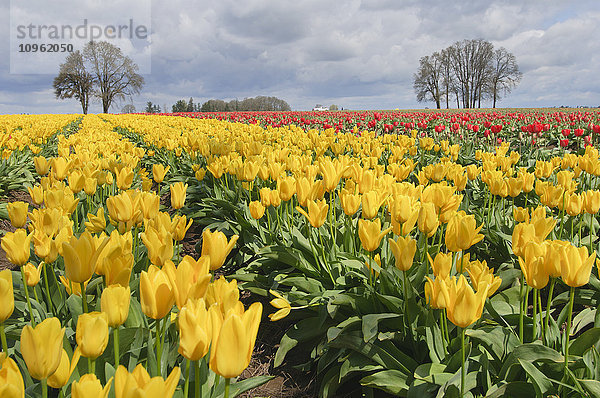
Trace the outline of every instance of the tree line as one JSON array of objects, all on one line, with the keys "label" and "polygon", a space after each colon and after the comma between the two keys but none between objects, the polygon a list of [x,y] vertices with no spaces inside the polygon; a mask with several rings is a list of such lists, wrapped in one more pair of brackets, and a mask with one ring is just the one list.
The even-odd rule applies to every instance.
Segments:
[{"label": "tree line", "polygon": [[140,69],[129,57],[125,56],[119,48],[105,41],[96,42],[91,41],[80,51],[78,50],[69,54],[64,63],[60,65],[58,76],[54,77],[53,84],[55,97],[61,99],[74,98],[80,102],[83,113],[87,114],[91,98],[98,98],[102,104],[103,113],[108,113],[113,102],[118,99],[124,99],[140,92],[144,84],[144,78],[136,72]]},{"label": "tree line", "polygon": [[434,102],[439,110],[445,101],[446,108],[450,108],[450,103],[456,101],[456,107],[470,108],[481,107],[482,100],[491,100],[495,109],[497,100],[510,93],[519,82],[522,76],[514,55],[502,47],[497,49],[488,41],[481,39],[458,41],[445,49],[423,57],[419,61],[419,67],[414,76],[414,88],[418,101]]},{"label": "tree line", "polygon": [[[245,111],[290,111],[291,108],[287,102],[276,97],[262,96],[258,96],[253,98],[245,98],[242,100],[235,99],[228,102],[218,99],[212,99],[205,102],[201,105],[195,103],[192,97],[187,101],[183,99],[177,101],[171,108],[171,112],[175,113],[182,112],[222,112]],[[147,113],[161,113],[161,107],[155,104],[150,101],[147,101],[145,111]],[[165,106],[164,112],[168,111]]]}]

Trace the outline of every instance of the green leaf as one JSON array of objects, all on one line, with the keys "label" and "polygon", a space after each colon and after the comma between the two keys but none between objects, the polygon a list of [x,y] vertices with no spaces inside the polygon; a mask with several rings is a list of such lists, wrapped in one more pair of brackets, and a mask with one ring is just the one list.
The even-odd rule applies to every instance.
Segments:
[{"label": "green leaf", "polygon": [[600,381],[594,380],[579,380],[579,382],[583,387],[592,397],[596,398],[600,398]]},{"label": "green leaf", "polygon": [[360,381],[361,385],[380,389],[390,394],[397,395],[404,391],[407,391],[409,387],[407,383],[408,377],[406,374],[397,370],[385,370],[362,378]]},{"label": "green leaf", "polygon": [[247,391],[262,385],[273,379],[276,376],[268,376],[265,375],[261,376],[257,376],[242,380],[231,384],[230,387],[230,397],[235,397]]},{"label": "green leaf", "polygon": [[531,362],[520,359],[519,358],[519,362],[529,377],[534,386],[537,396],[547,396],[553,389],[553,383]]},{"label": "green leaf", "polygon": [[578,337],[570,343],[569,350],[570,354],[579,356],[583,356],[585,352],[595,345],[600,341],[600,328],[592,328],[584,332]]},{"label": "green leaf", "polygon": [[558,363],[564,362],[564,356],[551,348],[535,343],[530,343],[518,346],[514,350],[507,358],[500,372],[499,376],[503,379],[505,378],[508,371],[511,366],[519,362],[519,358],[526,361],[546,361]]},{"label": "green leaf", "polygon": [[367,314],[362,317],[362,328],[363,338],[365,342],[371,341],[377,336],[378,332],[378,325],[380,320],[384,319],[399,318],[400,316],[399,314],[387,313],[381,314]]},{"label": "green leaf", "polygon": [[453,374],[451,373],[445,373],[446,366],[442,364],[429,363],[421,365],[415,370],[414,377],[417,379],[422,380],[428,383],[440,386],[446,383],[452,378]]},{"label": "green leaf", "polygon": [[299,343],[308,341],[319,337],[325,334],[325,327],[327,327],[319,317],[314,317],[302,320],[295,324],[282,338],[274,360],[274,367],[280,366],[284,359],[287,353]]},{"label": "green leaf", "polygon": [[515,381],[498,386],[494,386],[490,389],[485,397],[488,398],[523,398],[536,397],[536,393],[534,387],[529,383],[522,381]]},{"label": "green leaf", "polygon": [[519,340],[511,331],[504,327],[498,326],[495,327],[485,326],[478,329],[468,329],[465,331],[466,335],[480,342],[494,355],[496,360],[502,361],[506,355],[514,350],[519,344]]}]

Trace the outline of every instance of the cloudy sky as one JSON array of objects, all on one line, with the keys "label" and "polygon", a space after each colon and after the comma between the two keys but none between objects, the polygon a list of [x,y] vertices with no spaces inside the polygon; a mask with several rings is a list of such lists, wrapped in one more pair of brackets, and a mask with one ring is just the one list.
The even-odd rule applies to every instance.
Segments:
[{"label": "cloudy sky", "polygon": [[[307,110],[318,104],[334,104],[351,109],[406,109],[432,107],[433,103],[417,103],[411,82],[420,57],[442,49],[461,39],[483,38],[514,53],[523,74],[522,83],[498,106],[509,107],[539,107],[569,105],[600,106],[600,2],[596,0],[483,1],[479,0],[340,0],[336,1],[296,0],[222,0],[218,2],[182,0],[159,1],[141,0],[151,12],[146,17],[144,5],[133,6],[131,1],[114,0],[108,1],[91,0],[41,2],[29,16],[38,23],[57,23],[59,14],[62,23],[80,24],[83,17],[107,25],[116,14],[142,21],[148,17],[152,35],[140,62],[149,61],[143,91],[131,101],[141,111],[147,101],[170,107],[176,100],[193,98],[200,103],[210,98],[231,99],[261,95],[276,96],[287,101],[294,110]],[[16,9],[27,10],[25,0],[0,0],[0,75],[0,113],[62,113],[81,112],[76,100],[59,101],[54,99],[51,84],[58,67],[33,56],[25,59],[38,67],[36,74],[21,74],[18,65],[10,64],[17,59],[14,24],[26,22],[26,17]],[[137,50],[126,42],[119,42],[132,55]],[[125,101],[111,107],[111,112],[119,112]],[[91,104],[91,112],[100,112],[100,103]]]}]

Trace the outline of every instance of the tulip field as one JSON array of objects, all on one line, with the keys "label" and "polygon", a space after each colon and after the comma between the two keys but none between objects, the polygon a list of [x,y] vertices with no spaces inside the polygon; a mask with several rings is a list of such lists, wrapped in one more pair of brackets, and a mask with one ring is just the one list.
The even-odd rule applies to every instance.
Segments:
[{"label": "tulip field", "polygon": [[[240,377],[252,360],[258,333],[266,323],[279,322],[285,329],[271,366],[292,367],[315,376],[318,397],[600,397],[600,283],[597,256],[600,226],[600,113],[596,110],[515,110],[491,111],[239,112],[206,114],[0,115],[0,218],[6,220],[0,243],[7,262],[0,272],[0,397],[207,397],[264,396],[251,391],[274,378],[268,374]],[[17,191],[27,200],[14,200]]]}]

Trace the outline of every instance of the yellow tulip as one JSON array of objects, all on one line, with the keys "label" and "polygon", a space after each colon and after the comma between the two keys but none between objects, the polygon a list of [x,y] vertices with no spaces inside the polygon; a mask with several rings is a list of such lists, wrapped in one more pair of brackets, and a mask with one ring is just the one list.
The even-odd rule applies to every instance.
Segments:
[{"label": "yellow tulip", "polygon": [[145,232],[140,234],[142,240],[148,251],[148,255],[150,260],[154,265],[162,267],[165,263],[173,257],[173,242],[172,235],[164,228],[157,230],[151,227],[148,227]]},{"label": "yellow tulip", "polygon": [[173,239],[178,242],[183,240],[187,231],[188,231],[191,226],[193,222],[193,219],[190,219],[188,224],[187,220],[186,215],[175,215],[172,222],[173,230]]},{"label": "yellow tulip", "polygon": [[457,281],[455,277],[449,279],[446,284],[441,284],[441,290],[445,297],[447,314],[449,320],[455,325],[462,328],[466,328],[480,318],[482,314],[484,304],[487,297],[487,288],[478,290],[476,294],[468,284],[466,278],[461,274]]},{"label": "yellow tulip", "polygon": [[96,178],[86,177],[84,181],[84,184],[83,189],[86,195],[91,196],[95,194],[97,187],[97,180]]},{"label": "yellow tulip", "polygon": [[53,158],[51,162],[52,166],[52,171],[55,178],[60,181],[64,180],[67,176],[67,174],[71,166],[71,162],[66,160],[64,157],[60,157],[56,158]]},{"label": "yellow tulip", "polygon": [[524,183],[523,179],[516,177],[511,177],[507,179],[507,181],[508,195],[514,198],[516,197],[522,192]]},{"label": "yellow tulip", "polygon": [[417,222],[418,227],[420,231],[430,237],[434,235],[439,225],[439,222],[434,203],[430,202],[421,203],[418,215]]},{"label": "yellow tulip", "polygon": [[570,194],[565,199],[566,203],[565,204],[565,209],[568,215],[572,217],[576,216],[580,214],[584,211],[584,199],[583,195],[575,194]]},{"label": "yellow tulip", "polygon": [[546,255],[544,257],[545,259],[544,266],[546,270],[550,277],[557,277],[561,276],[562,263],[563,259],[566,260],[566,257],[563,257],[562,253],[566,247],[571,245],[571,243],[566,241],[555,240],[553,241],[544,241],[545,251]]},{"label": "yellow tulip", "polygon": [[223,317],[231,310],[243,313],[243,306],[239,299],[239,290],[235,278],[228,283],[224,277],[221,277],[209,284],[206,294],[204,298],[208,308],[215,305],[219,308],[220,312]]},{"label": "yellow tulip", "polygon": [[41,205],[43,203],[44,199],[44,193],[43,188],[39,185],[37,185],[32,188],[30,187],[27,188],[30,196],[33,203],[37,205]]},{"label": "yellow tulip", "polygon": [[361,199],[362,207],[362,214],[365,219],[372,219],[376,217],[381,206],[385,198],[379,191],[372,190],[363,194]]},{"label": "yellow tulip", "polygon": [[6,353],[2,352],[0,355],[0,397],[11,398],[25,398],[25,391],[23,379],[18,366],[14,360],[6,356]]},{"label": "yellow tulip", "polygon": [[528,285],[536,289],[542,289],[548,284],[549,278],[548,268],[545,266],[546,248],[548,246],[532,241],[524,246],[522,257],[519,257],[519,263],[527,284]]},{"label": "yellow tulip", "polygon": [[163,182],[167,172],[170,170],[170,166],[164,167],[164,165],[160,164],[153,164],[152,169],[152,173],[154,181],[158,184],[162,183]]},{"label": "yellow tulip", "polygon": [[126,190],[130,188],[133,182],[134,174],[132,168],[127,166],[123,166],[120,170],[116,170],[116,177],[117,187],[122,190]]},{"label": "yellow tulip", "polygon": [[230,378],[239,376],[249,365],[257,334],[262,313],[262,304],[257,302],[252,304],[241,316],[232,312],[226,315],[217,336],[213,336],[213,343],[211,351],[209,366],[216,373],[225,378]]},{"label": "yellow tulip", "polygon": [[78,170],[72,170],[68,177],[69,184],[69,188],[73,194],[76,194],[83,190],[85,183],[85,176]]},{"label": "yellow tulip", "polygon": [[562,258],[561,265],[561,278],[563,279],[564,283],[571,287],[578,287],[589,283],[591,273],[591,269],[597,254],[594,252],[589,256],[587,247],[576,247],[568,244],[561,253]]},{"label": "yellow tulip", "polygon": [[117,370],[114,377],[115,383],[115,398],[138,398],[145,397],[168,398],[172,398],[180,378],[180,371],[179,367],[174,367],[166,380],[159,377],[151,378],[145,368],[139,363],[131,374],[125,367],[120,365]]},{"label": "yellow tulip", "polygon": [[299,206],[296,207],[299,213],[305,216],[310,223],[313,227],[318,228],[322,226],[325,222],[327,215],[329,207],[323,198],[322,200],[308,200],[307,203],[308,213],[303,209]]},{"label": "yellow tulip", "polygon": [[109,333],[108,326],[108,315],[103,312],[91,312],[80,314],[77,321],[76,334],[76,340],[82,356],[88,358],[95,359],[103,353],[108,343]]},{"label": "yellow tulip", "polygon": [[189,300],[203,298],[206,293],[211,277],[207,266],[203,274],[198,273],[195,267],[196,263],[191,257],[187,256],[192,260],[181,261],[177,268],[171,261],[168,261],[163,268],[167,274],[173,293],[177,307],[181,309]]},{"label": "yellow tulip", "polygon": [[174,209],[179,209],[183,207],[185,203],[186,197],[186,192],[188,185],[182,182],[178,182],[170,185],[171,199],[171,207]]},{"label": "yellow tulip", "polygon": [[160,210],[160,197],[152,192],[142,192],[140,195],[140,205],[144,220],[145,219],[152,219],[157,216]]},{"label": "yellow tulip", "polygon": [[522,255],[522,251],[524,247],[527,242],[534,241],[539,242],[539,239],[537,237],[534,225],[529,223],[519,223],[514,227],[512,237],[512,249],[515,255],[520,256]]},{"label": "yellow tulip", "polygon": [[437,277],[433,280],[426,275],[426,281],[424,289],[425,298],[427,303],[433,308],[437,309],[441,309],[446,308],[446,303],[444,294],[442,294],[442,289],[441,285],[445,283],[443,277]]},{"label": "yellow tulip", "polygon": [[402,271],[407,271],[412,265],[415,253],[416,253],[416,240],[409,237],[404,237],[400,236],[395,242],[391,237],[388,241],[389,241],[390,248],[395,258],[395,267]]},{"label": "yellow tulip", "polygon": [[476,227],[475,215],[468,215],[463,211],[458,212],[449,220],[445,234],[445,243],[448,250],[455,252],[466,250],[483,239],[484,235],[479,233],[483,225]]},{"label": "yellow tulip", "polygon": [[63,243],[62,246],[66,277],[73,282],[78,283],[83,283],[91,278],[96,268],[98,258],[103,248],[108,242],[108,238],[104,238],[99,247],[96,247],[92,236],[88,231],[84,231],[79,238],[72,236],[68,241]]},{"label": "yellow tulip", "polygon": [[[205,302],[202,298],[197,298],[192,300],[187,301],[186,305],[182,307],[178,317],[179,335],[180,339],[178,351],[185,358],[192,361],[197,361],[201,359],[208,353],[212,337],[212,330],[211,319],[207,310]],[[214,312],[217,307],[211,307]]]},{"label": "yellow tulip", "polygon": [[86,230],[92,233],[99,233],[105,230],[106,226],[106,220],[103,207],[99,207],[96,215],[92,214],[93,213],[88,213],[88,219],[85,223]]},{"label": "yellow tulip", "polygon": [[25,277],[25,281],[27,285],[31,287],[35,286],[39,283],[42,269],[44,265],[43,261],[36,267],[33,263],[28,263],[22,267]]},{"label": "yellow tulip", "polygon": [[28,262],[30,255],[30,245],[32,234],[28,234],[24,229],[18,229],[14,232],[8,232],[1,238],[1,247],[6,253],[8,259],[13,265],[22,266]]},{"label": "yellow tulip", "polygon": [[321,173],[323,177],[324,189],[328,192],[333,191],[337,186],[343,172],[343,167],[337,159],[333,160],[330,158],[325,157],[320,159],[319,166]]},{"label": "yellow tulip", "polygon": [[210,259],[210,270],[215,270],[221,267],[224,263],[227,257],[233,248],[238,239],[238,235],[233,235],[227,243],[227,238],[223,232],[219,231],[212,232],[208,229],[204,229],[202,236],[202,247],[201,256],[209,255]]},{"label": "yellow tulip", "polygon": [[26,363],[30,376],[38,380],[42,380],[47,378],[55,372],[60,363],[63,346],[63,339],[65,328],[61,329],[61,325],[58,318],[47,318],[34,328],[29,325],[25,325],[21,333],[20,345],[21,349],[21,353]]},{"label": "yellow tulip", "polygon": [[517,207],[513,207],[513,217],[515,220],[515,222],[529,222],[530,219],[529,210],[528,208]]},{"label": "yellow tulip", "polygon": [[113,378],[109,379],[104,388],[102,386],[100,382],[97,378],[95,374],[86,374],[81,377],[78,381],[73,382],[71,389],[71,394],[72,398],[105,398],[108,396]]},{"label": "yellow tulip", "polygon": [[101,311],[107,315],[107,320],[110,327],[115,328],[123,324],[127,319],[129,311],[130,299],[131,294],[129,286],[125,287],[118,285],[111,285],[103,290],[101,297]]},{"label": "yellow tulip", "polygon": [[474,261],[469,261],[468,272],[472,284],[476,291],[487,289],[487,297],[490,297],[500,287],[502,280],[500,277],[494,276],[493,270],[488,267],[485,260],[481,261],[476,260]]},{"label": "yellow tulip", "polygon": [[[60,275],[59,278],[61,282],[65,288],[66,292],[70,295],[77,295],[81,297],[82,296],[81,291],[81,287],[79,283],[77,283],[73,282],[66,278],[62,275]],[[84,289],[86,289],[88,281],[87,281],[85,282],[84,283]]]},{"label": "yellow tulip", "polygon": [[74,370],[77,365],[80,358],[80,350],[77,346],[70,361],[67,353],[63,348],[60,363],[56,371],[48,378],[47,382],[50,387],[57,389],[59,389],[66,386]]},{"label": "yellow tulip", "polygon": [[145,315],[153,319],[162,319],[171,309],[175,301],[174,294],[166,271],[160,269],[154,265],[150,265],[147,272],[142,270],[140,277],[140,301],[142,310]]},{"label": "yellow tulip", "polygon": [[0,323],[5,322],[12,314],[14,310],[14,297],[12,277],[12,272],[8,269],[0,271]]},{"label": "yellow tulip", "polygon": [[584,208],[586,213],[591,214],[597,214],[600,209],[600,190],[589,190],[584,193]]},{"label": "yellow tulip", "polygon": [[279,310],[274,313],[267,316],[272,320],[270,321],[277,321],[286,317],[291,311],[291,306],[288,300],[284,298],[281,294],[273,290],[268,291],[276,297],[270,301],[270,304]]},{"label": "yellow tulip", "polygon": [[281,200],[285,201],[289,201],[293,196],[296,192],[296,179],[292,176],[287,176],[289,177],[281,178],[278,182],[278,189]]},{"label": "yellow tulip", "polygon": [[361,203],[361,199],[360,195],[355,194],[342,190],[339,194],[340,202],[343,210],[345,214],[349,216],[353,216],[357,212],[359,208]]},{"label": "yellow tulip", "polygon": [[362,219],[359,220],[358,225],[359,238],[364,249],[370,252],[375,251],[379,246],[382,238],[393,229],[389,227],[383,231],[381,231],[381,222],[378,217],[375,221],[371,221]]},{"label": "yellow tulip", "polygon": [[261,203],[260,201],[251,201],[249,204],[249,210],[252,217],[257,220],[263,217],[263,216],[265,212],[265,208]]},{"label": "yellow tulip", "polygon": [[140,204],[140,196],[136,196],[133,194],[128,194],[127,191],[114,196],[109,197],[106,201],[107,208],[112,219],[119,222],[127,223],[138,218],[141,213]]},{"label": "yellow tulip", "polygon": [[43,156],[37,156],[33,158],[36,171],[37,174],[41,176],[45,175],[48,173],[51,163]]},{"label": "yellow tulip", "polygon": [[439,277],[444,278],[448,277],[452,267],[453,260],[452,253],[444,253],[438,252],[435,257],[435,260],[431,258],[431,256],[427,252],[428,259],[433,271],[435,277],[437,278]]},{"label": "yellow tulip", "polygon": [[20,201],[16,201],[7,204],[7,209],[10,220],[12,225],[16,228],[20,228],[24,227],[27,221],[28,209],[28,203]]}]

